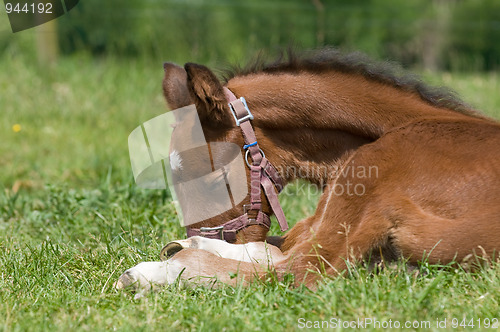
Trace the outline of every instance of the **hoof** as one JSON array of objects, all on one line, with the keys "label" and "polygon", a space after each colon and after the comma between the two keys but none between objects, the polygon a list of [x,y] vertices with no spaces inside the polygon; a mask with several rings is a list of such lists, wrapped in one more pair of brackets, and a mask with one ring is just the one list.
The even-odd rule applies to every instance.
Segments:
[{"label": "hoof", "polygon": [[137,279],[131,272],[127,271],[121,275],[118,280],[114,283],[114,287],[119,290],[129,289],[131,288],[135,290],[137,287],[138,280]]},{"label": "hoof", "polygon": [[175,254],[185,248],[180,244],[176,242],[171,242],[164,246],[160,253],[160,261],[164,261],[170,258]]}]

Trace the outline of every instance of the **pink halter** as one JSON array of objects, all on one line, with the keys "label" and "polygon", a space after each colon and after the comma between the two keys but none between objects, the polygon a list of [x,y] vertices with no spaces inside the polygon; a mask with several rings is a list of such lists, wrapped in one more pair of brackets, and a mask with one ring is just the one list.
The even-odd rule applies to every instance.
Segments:
[{"label": "pink halter", "polygon": [[[264,193],[279,223],[281,231],[287,231],[288,225],[285,216],[278,199],[278,194],[283,188],[283,184],[279,174],[271,163],[267,159],[264,153],[259,147],[256,136],[250,121],[254,119],[243,97],[237,99],[235,96],[228,88],[224,87],[224,92],[230,108],[236,123],[241,129],[245,141],[244,150],[246,150],[245,157],[246,162],[250,170],[250,205],[244,205],[244,214],[217,227],[202,227],[198,229],[186,227],[188,237],[197,235],[209,238],[220,239],[230,242],[235,242],[237,232],[251,225],[262,225],[269,229],[271,224],[270,216],[262,212],[261,191],[261,186],[264,190]],[[257,211],[256,218],[249,218],[248,211]],[[249,156],[252,161],[250,164],[249,160]]]}]

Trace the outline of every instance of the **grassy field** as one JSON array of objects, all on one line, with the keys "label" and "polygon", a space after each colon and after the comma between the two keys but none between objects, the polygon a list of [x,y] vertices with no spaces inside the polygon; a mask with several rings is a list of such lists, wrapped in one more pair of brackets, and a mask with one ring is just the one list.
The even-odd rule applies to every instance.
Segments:
[{"label": "grassy field", "polygon": [[[454,330],[471,330],[484,329],[500,317],[500,264],[474,273],[423,264],[419,272],[409,272],[402,264],[373,275],[362,267],[352,269],[347,277],[325,280],[317,292],[291,287],[289,282],[256,283],[247,289],[226,287],[216,289],[171,287],[140,300],[133,300],[131,295],[113,290],[112,284],[125,269],[145,260],[157,260],[160,248],[169,240],[184,237],[184,232],[175,220],[173,208],[164,192],[139,190],[133,183],[128,156],[127,136],[137,125],[166,110],[161,94],[162,64],[143,61],[91,60],[84,58],[62,59],[56,68],[41,68],[31,60],[15,58],[2,58],[0,64],[0,331],[139,330],[193,330],[197,331],[244,330],[301,330],[323,320],[323,327],[340,329],[351,321],[365,323],[366,328],[378,330],[395,329],[409,322],[411,329]],[[452,87],[469,102],[493,117],[500,118],[500,77],[495,74],[425,74],[427,81]],[[283,200],[285,212],[292,223],[313,212],[315,199],[309,201],[297,194]],[[279,234],[275,223],[272,232]]]}]

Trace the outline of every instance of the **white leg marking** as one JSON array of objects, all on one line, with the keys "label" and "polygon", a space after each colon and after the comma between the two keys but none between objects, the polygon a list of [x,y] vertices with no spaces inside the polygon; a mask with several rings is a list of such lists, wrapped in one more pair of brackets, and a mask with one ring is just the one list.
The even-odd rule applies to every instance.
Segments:
[{"label": "white leg marking", "polygon": [[174,261],[173,262],[167,261],[161,262],[143,262],[125,271],[114,285],[118,289],[131,289],[136,291],[135,299],[141,298],[152,289],[154,290],[161,286],[174,283],[182,271],[183,267]]},{"label": "white leg marking", "polygon": [[278,260],[284,256],[277,247],[263,242],[255,242],[243,244],[231,244],[221,240],[205,238],[198,236],[194,236],[184,240],[172,241],[179,244],[184,248],[190,248],[201,249],[212,253],[224,258],[232,259],[245,262],[256,262],[262,264],[268,264]]},{"label": "white leg marking", "polygon": [[[184,268],[189,268],[187,275],[194,278],[193,271],[199,271],[195,274],[203,273],[199,266],[187,266],[175,256],[163,262],[143,262],[128,270],[123,273],[115,284],[116,289],[131,289],[136,291],[135,299],[140,298],[152,289],[154,290],[161,286],[172,284],[176,281]],[[179,244],[184,248],[191,248],[204,250],[223,258],[232,259],[237,261],[262,264],[269,266],[278,261],[282,260],[284,256],[278,248],[264,242],[256,242],[244,244],[231,244],[221,240],[209,239],[197,236],[184,240],[173,241]],[[215,276],[217,271],[210,271],[207,276],[197,275],[201,277],[211,277]],[[214,268],[211,262],[208,268]]]}]

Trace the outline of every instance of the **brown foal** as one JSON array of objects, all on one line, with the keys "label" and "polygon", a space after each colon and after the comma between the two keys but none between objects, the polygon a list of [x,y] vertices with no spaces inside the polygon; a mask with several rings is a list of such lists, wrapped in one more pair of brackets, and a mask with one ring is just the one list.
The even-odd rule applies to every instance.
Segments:
[{"label": "brown foal", "polygon": [[[492,259],[500,246],[500,125],[495,121],[482,116],[448,93],[427,87],[412,77],[396,75],[387,65],[374,63],[356,54],[343,55],[331,50],[324,50],[307,57],[290,56],[288,60],[254,67],[232,75],[225,85],[236,97],[244,97],[255,118],[252,122],[260,147],[286,183],[301,177],[324,188],[315,213],[297,224],[281,238],[269,238],[269,242],[277,246],[263,264],[251,259],[246,261],[215,254],[190,243],[167,261],[184,271],[180,278],[187,279],[197,276],[217,276],[222,282],[235,283],[229,276],[235,272],[246,281],[263,274],[269,268],[277,273],[293,273],[297,280],[313,288],[319,274],[310,271],[321,271],[334,275],[346,269],[346,264],[371,257],[387,261],[405,257],[411,265],[425,257],[431,263],[461,262],[475,254]],[[165,63],[164,94],[171,109],[195,103],[207,141],[226,141],[244,145],[240,130],[234,123],[224,92],[223,85],[209,69],[200,65],[189,63],[182,67]],[[238,232],[236,244],[266,241],[267,227],[252,225]],[[222,215],[204,221],[195,226],[214,227],[242,214],[245,202]],[[264,212],[271,212],[266,197],[262,196]],[[131,283],[126,278],[121,280],[123,285]]]}]

